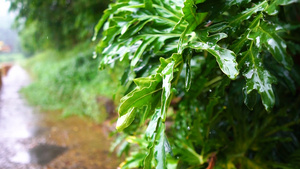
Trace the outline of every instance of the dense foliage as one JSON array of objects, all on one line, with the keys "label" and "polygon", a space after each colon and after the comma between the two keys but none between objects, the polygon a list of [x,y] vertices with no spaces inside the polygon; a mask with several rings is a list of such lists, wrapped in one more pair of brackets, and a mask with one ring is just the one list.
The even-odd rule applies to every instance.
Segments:
[{"label": "dense foliage", "polygon": [[22,48],[29,54],[49,48],[54,48],[59,49],[70,48],[76,44],[83,41],[90,40],[92,36],[94,26],[98,19],[102,14],[103,10],[107,8],[109,0],[95,0],[91,1],[79,0],[74,1],[72,0],[9,0],[11,4],[10,10],[14,10],[18,11],[17,22],[19,26],[21,36]]},{"label": "dense foliage", "polygon": [[97,46],[96,50],[101,57],[100,69],[106,66],[116,67],[120,65],[127,65],[121,80],[128,88],[127,94],[121,99],[117,124],[117,131],[124,131],[113,146],[119,145],[118,154],[129,153],[125,161],[121,164],[121,168],[209,168],[296,168],[300,166],[300,131],[300,91],[299,60],[299,28],[300,6],[298,0],[177,0],[118,0],[109,6],[96,27],[96,32],[103,28],[103,36]]}]

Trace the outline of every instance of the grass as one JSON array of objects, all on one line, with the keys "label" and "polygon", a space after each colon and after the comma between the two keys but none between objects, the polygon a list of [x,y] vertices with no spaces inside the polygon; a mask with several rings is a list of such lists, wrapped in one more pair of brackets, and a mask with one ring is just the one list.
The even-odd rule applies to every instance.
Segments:
[{"label": "grass", "polygon": [[119,78],[108,70],[99,71],[98,68],[99,59],[92,59],[93,47],[90,47],[86,44],[81,44],[70,50],[61,52],[53,50],[48,50],[37,54],[27,60],[25,66],[29,71],[33,78],[33,83],[22,90],[23,93],[31,104],[35,105],[44,110],[62,110],[64,118],[71,115],[82,115],[87,116],[99,123],[105,119],[107,115],[105,111],[104,105],[97,101],[97,97],[104,97],[108,99],[112,99],[119,100],[119,96],[122,92],[118,79]]},{"label": "grass", "polygon": [[0,63],[3,62],[16,62],[20,61],[24,59],[24,55],[21,53],[0,53]]}]

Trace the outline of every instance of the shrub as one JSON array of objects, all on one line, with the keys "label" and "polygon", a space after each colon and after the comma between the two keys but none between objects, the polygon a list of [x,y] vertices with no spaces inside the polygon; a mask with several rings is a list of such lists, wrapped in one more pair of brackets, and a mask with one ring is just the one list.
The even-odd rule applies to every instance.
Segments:
[{"label": "shrub", "polygon": [[117,131],[123,131],[123,135],[117,140],[114,146],[120,144],[119,153],[130,153],[120,168],[209,168],[296,168],[300,166],[299,130],[300,125],[299,90],[300,81],[298,61],[293,67],[293,61],[299,53],[299,12],[299,1],[295,0],[252,0],[218,0],[214,1],[204,0],[168,0],[164,1],[156,0],[118,0],[109,6],[96,27],[96,32],[103,27],[103,37],[99,42],[96,50],[101,56],[101,69],[108,65],[113,66],[121,63],[127,66],[121,79],[123,84],[128,84],[128,92],[121,100],[117,125]]}]

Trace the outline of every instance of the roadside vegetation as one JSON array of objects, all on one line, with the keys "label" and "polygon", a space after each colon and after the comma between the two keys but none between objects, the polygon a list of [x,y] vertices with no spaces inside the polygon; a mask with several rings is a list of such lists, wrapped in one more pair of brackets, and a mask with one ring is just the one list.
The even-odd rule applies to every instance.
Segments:
[{"label": "roadside vegetation", "polygon": [[107,106],[114,106],[114,100],[118,105],[118,99],[120,91],[118,87],[120,85],[117,74],[110,73],[110,70],[99,72],[98,67],[99,59],[93,58],[95,45],[91,40],[94,30],[94,26],[109,2],[100,0],[87,2],[83,0],[79,1],[41,1],[37,0],[31,1],[11,0],[11,10],[16,10],[20,12],[14,25],[19,31],[21,44],[23,51],[28,59],[24,62],[25,67],[30,73],[33,79],[32,84],[22,90],[22,91],[30,103],[44,110],[61,110],[64,117],[74,115],[87,116],[99,123],[106,119],[111,110],[107,113]]},{"label": "roadside vegetation", "polygon": [[117,63],[122,63],[127,66],[123,75],[123,84],[130,84],[127,93],[122,99],[118,110],[119,114],[116,129],[123,134],[116,140],[117,152],[126,154],[126,160],[121,164],[120,168],[195,169],[203,168],[210,169],[268,169],[272,168],[291,169],[299,168],[300,164],[300,115],[300,83],[299,58],[300,48],[299,44],[300,8],[299,0],[168,0],[164,1],[156,0],[118,0],[109,6],[96,27],[97,31],[103,27],[103,37],[99,40],[97,51],[101,57],[100,68],[104,69]]},{"label": "roadside vegetation", "polygon": [[[109,73],[109,70],[99,72],[97,60],[92,58],[93,49],[94,48],[87,44],[81,44],[68,51],[59,51],[52,49],[47,50],[38,53],[26,61],[25,66],[32,76],[33,80],[32,84],[22,90],[29,102],[39,107],[44,110],[62,110],[63,116],[78,115],[84,115],[90,117],[97,122],[102,122],[107,116],[104,102],[107,98],[113,100],[116,93],[118,93],[118,87],[119,83],[113,75]],[[106,98],[106,99],[99,101],[99,98]]]},{"label": "roadside vegetation", "polygon": [[104,106],[99,103],[102,97],[114,100],[118,108],[119,117],[116,123],[116,139],[111,149],[116,151],[119,156],[125,156],[125,160],[120,164],[120,168],[194,169],[198,168],[215,169],[267,169],[271,168],[294,169],[300,167],[300,64],[299,60],[300,52],[300,0],[162,0],[137,0],[93,1],[80,0],[76,1],[48,1],[10,0],[12,4],[11,10],[19,10],[19,26],[23,48],[28,56],[34,56],[27,61],[26,66],[33,76],[34,82],[22,91],[30,102],[48,110],[62,110],[65,116],[76,114],[88,116],[98,122],[104,121],[106,114],[101,113]]}]

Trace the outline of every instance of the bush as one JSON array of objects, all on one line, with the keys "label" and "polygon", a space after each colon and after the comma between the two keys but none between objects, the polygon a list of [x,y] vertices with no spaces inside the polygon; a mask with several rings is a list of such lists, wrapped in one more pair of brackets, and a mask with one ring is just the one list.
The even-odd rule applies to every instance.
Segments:
[{"label": "bush", "polygon": [[127,94],[121,100],[116,130],[124,132],[113,146],[120,144],[118,154],[131,153],[121,165],[121,168],[210,168],[297,168],[300,164],[299,130],[300,125],[299,90],[300,81],[298,61],[293,67],[293,61],[299,53],[299,20],[291,19],[299,17],[299,1],[275,0],[268,1],[232,0],[187,0],[183,1],[173,0],[164,1],[156,0],[119,0],[110,5],[96,27],[98,31],[103,25],[103,36],[96,49],[101,56],[100,68],[110,65],[121,64],[127,65],[122,78],[122,83],[128,86]]}]

